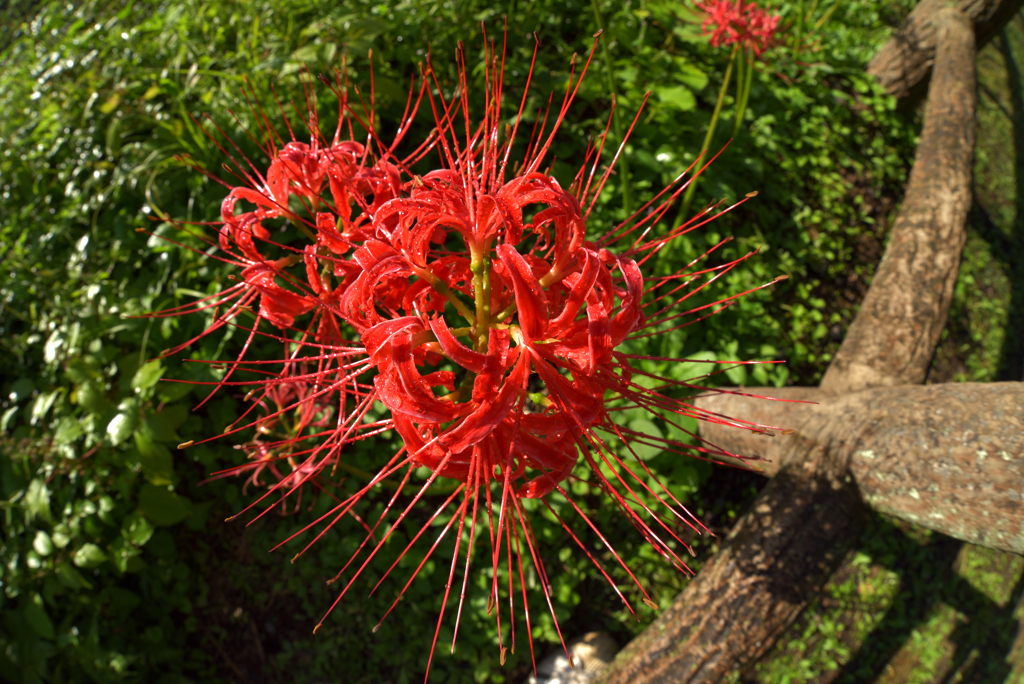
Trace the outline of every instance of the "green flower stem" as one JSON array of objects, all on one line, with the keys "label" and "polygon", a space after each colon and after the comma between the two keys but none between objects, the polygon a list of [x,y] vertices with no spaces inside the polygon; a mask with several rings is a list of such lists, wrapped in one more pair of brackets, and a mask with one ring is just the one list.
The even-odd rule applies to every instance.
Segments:
[{"label": "green flower stem", "polygon": [[737,137],[743,122],[745,111],[749,102],[749,97],[752,84],[754,68],[754,58],[753,51],[749,50],[744,53],[739,53],[736,58],[738,66],[737,79],[737,102],[733,134],[733,138]]},{"label": "green flower stem", "polygon": [[[557,260],[555,266],[546,275],[540,278],[539,282],[542,288],[546,290],[552,285],[562,280],[566,274],[564,270],[560,268]],[[517,303],[513,300],[506,308],[502,310],[494,317],[494,321],[501,324],[517,311]]]},{"label": "green flower stem", "polygon": [[490,239],[483,246],[471,246],[471,258],[470,269],[473,275],[473,282],[475,305],[475,320],[476,350],[485,354],[487,348],[491,323],[491,293],[490,274],[491,270],[490,247]]},{"label": "green flower stem", "polygon": [[447,285],[428,268],[419,268],[412,265],[412,269],[417,276],[425,280],[439,293],[451,302],[456,309],[465,319],[471,323],[475,323],[475,318],[473,313],[457,296]]},{"label": "green flower stem", "polygon": [[[734,60],[738,50],[738,44],[733,50],[717,100],[709,126],[698,157],[698,165],[705,163],[704,157],[711,143],[719,120],[724,100],[731,78]],[[698,178],[696,177],[691,180],[676,219],[675,225],[679,225],[687,216],[697,184]]]},{"label": "green flower stem", "polygon": [[841,3],[841,0],[836,0],[832,5],[815,24],[814,27],[816,31],[821,29],[825,23],[827,23],[831,17],[839,7]]},{"label": "green flower stem", "polygon": [[[618,161],[622,181],[623,207],[627,215],[632,215],[631,184],[631,176],[627,159],[624,154]],[[619,100],[615,83],[614,71],[607,39],[601,42],[607,80],[609,89],[614,101]],[[621,118],[617,111],[613,115],[613,123],[617,139],[620,143],[624,140],[622,131]],[[599,31],[604,31],[604,24],[597,0],[592,0],[592,5]]]},{"label": "green flower stem", "polygon": [[805,4],[804,0],[799,1],[797,11],[796,34],[793,56],[794,61],[798,61],[800,54],[800,47],[802,43],[805,30],[805,25],[810,15],[816,8],[817,4],[817,0],[813,3],[814,5],[809,13],[805,11]]}]

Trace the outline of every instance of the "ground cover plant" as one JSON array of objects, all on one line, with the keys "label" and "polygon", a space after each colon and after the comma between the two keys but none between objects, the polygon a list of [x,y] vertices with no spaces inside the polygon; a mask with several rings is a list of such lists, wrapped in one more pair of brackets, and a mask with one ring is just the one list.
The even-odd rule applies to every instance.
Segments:
[{"label": "ground cover plant", "polygon": [[[513,37],[508,70],[518,78],[526,73],[534,29],[541,37],[544,69],[536,74],[538,93],[558,89],[567,79],[570,60],[602,25],[608,39],[580,93],[578,115],[555,143],[555,175],[572,177],[590,137],[600,132],[613,93],[621,111],[635,111],[646,90],[653,89],[650,106],[634,132],[600,213],[612,226],[694,160],[715,107],[728,56],[699,38],[701,28],[668,3],[493,7],[476,4],[342,4],[327,10],[309,4],[270,1],[247,6],[182,2],[143,6],[114,3],[46,4],[24,10],[24,22],[3,26],[4,64],[0,212],[7,267],[0,278],[5,372],[1,484],[6,505],[3,538],[3,676],[14,681],[154,681],[230,679],[323,681],[336,678],[340,650],[355,679],[403,681],[421,674],[432,634],[396,620],[370,632],[391,601],[354,597],[316,638],[309,633],[331,594],[323,585],[354,551],[360,527],[352,520],[318,556],[293,565],[264,552],[292,528],[323,513],[328,497],[284,520],[266,519],[243,532],[221,522],[252,500],[239,479],[223,479],[197,486],[210,473],[238,463],[239,452],[217,444],[177,452],[175,445],[217,432],[237,416],[241,397],[222,396],[191,413],[201,396],[186,386],[158,382],[164,375],[212,380],[216,370],[189,363],[185,374],[154,358],[159,351],[199,334],[208,320],[124,318],[184,303],[227,282],[218,265],[135,231],[139,227],[189,241],[190,236],[150,215],[188,221],[216,215],[224,192],[175,158],[182,154],[216,172],[223,157],[190,114],[206,112],[238,141],[252,121],[242,94],[243,74],[264,94],[273,83],[284,102],[301,97],[300,69],[327,73],[346,54],[355,79],[368,76],[367,51],[372,47],[381,120],[402,110],[407,80],[422,58],[418,27],[443,18],[431,44],[435,55],[453,55],[456,41],[478,35],[478,22],[508,15]],[[721,280],[717,297],[739,292],[782,273],[791,277],[767,298],[756,295],[683,334],[662,337],[662,357],[787,359],[786,371],[738,369],[720,379],[727,384],[814,383],[822,371],[867,280],[912,154],[916,122],[873,88],[862,67],[907,4],[843,2],[827,18],[828,31],[814,30],[830,8],[815,9],[797,55],[785,47],[752,74],[750,96],[736,140],[708,171],[695,202],[738,197],[755,189],[761,196],[708,233],[679,243],[676,260],[701,253],[728,234],[723,260],[764,245],[759,260]],[[562,630],[608,629],[622,642],[641,626],[625,620],[615,597],[584,559],[557,550],[563,539],[556,521],[541,519],[535,531],[548,550]],[[753,481],[653,452],[646,463],[718,533],[728,528]],[[501,669],[485,598],[469,609],[455,656],[434,659],[437,681],[518,681],[529,667],[521,650]],[[600,528],[627,540],[619,552],[651,585],[655,602],[668,603],[684,582],[594,498]],[[431,622],[439,611],[444,570],[429,562],[403,602],[407,620]],[[205,337],[192,352],[197,359],[215,359],[243,344],[241,333]],[[541,617],[534,631],[541,648],[556,641],[553,623]],[[725,144],[735,104],[729,94],[720,115],[727,122],[712,148]],[[790,27],[802,3],[776,4]],[[368,445],[351,453],[355,465],[375,460]],[[614,121],[610,145],[628,123]],[[393,555],[370,572],[384,573]]]}]

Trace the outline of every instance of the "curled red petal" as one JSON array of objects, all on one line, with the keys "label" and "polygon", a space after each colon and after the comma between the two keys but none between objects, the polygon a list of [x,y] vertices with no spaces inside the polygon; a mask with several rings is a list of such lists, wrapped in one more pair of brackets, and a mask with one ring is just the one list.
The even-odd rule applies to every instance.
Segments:
[{"label": "curled red petal", "polygon": [[418,317],[408,316],[402,318],[383,321],[364,331],[361,335],[361,339],[372,361],[379,366],[391,358],[386,353],[382,355],[382,351],[393,335],[403,331],[418,332],[424,330],[422,321]]},{"label": "curled red petal", "polygon": [[489,333],[488,350],[483,366],[474,381],[472,397],[474,401],[483,402],[494,396],[499,390],[508,365],[515,361],[509,357],[510,333],[506,330],[492,328]]},{"label": "curled red petal", "polygon": [[568,463],[563,464],[561,468],[538,476],[528,481],[520,486],[517,491],[518,496],[525,498],[541,498],[553,491],[558,484],[569,476],[572,470],[575,466],[575,460]]},{"label": "curled red petal", "polygon": [[431,320],[429,324],[437,339],[438,343],[445,355],[458,365],[475,373],[483,372],[487,359],[487,355],[474,351],[462,344],[455,338],[443,317],[438,317]]},{"label": "curled red petal", "polygon": [[528,355],[521,352],[522,346],[516,348],[518,360],[500,390],[492,399],[484,400],[459,424],[441,436],[440,440],[450,451],[462,451],[471,446],[478,443],[493,431],[517,403],[525,387],[525,382],[530,364]]},{"label": "curled red petal", "polygon": [[282,328],[290,327],[294,322],[295,317],[311,311],[316,305],[315,299],[292,292],[275,283],[278,264],[271,264],[263,262],[243,269],[243,278],[252,288],[260,292],[260,314],[275,326]]},{"label": "curled red petal", "polygon": [[590,250],[584,250],[585,262],[582,270],[575,279],[561,313],[551,321],[551,328],[549,332],[550,336],[556,336],[574,321],[585,300],[592,290],[597,279],[602,264]]},{"label": "curled red petal", "polygon": [[608,254],[616,262],[626,284],[626,295],[623,299],[619,310],[612,319],[612,346],[616,346],[635,330],[642,317],[641,300],[643,296],[643,278],[639,267],[634,260],[627,258]]},{"label": "curled red petal", "polygon": [[589,365],[585,370],[586,374],[592,374],[598,365],[605,364],[611,361],[614,346],[611,334],[611,325],[606,310],[600,301],[588,302],[587,310],[588,322],[588,329]]},{"label": "curled red petal", "polygon": [[327,248],[333,253],[340,256],[344,254],[350,249],[351,245],[337,229],[337,219],[333,214],[324,212],[318,212],[316,216],[317,244]]},{"label": "curled red petal", "polygon": [[517,314],[520,324],[528,341],[543,337],[549,322],[549,310],[547,296],[526,260],[508,243],[497,246],[496,250],[500,260],[506,266],[509,277],[512,281],[517,307]]}]

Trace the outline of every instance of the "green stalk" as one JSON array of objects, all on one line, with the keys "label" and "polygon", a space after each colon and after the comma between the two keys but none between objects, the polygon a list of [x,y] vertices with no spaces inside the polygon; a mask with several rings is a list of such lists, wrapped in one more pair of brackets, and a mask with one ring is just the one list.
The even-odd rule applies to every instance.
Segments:
[{"label": "green stalk", "polygon": [[428,268],[419,268],[413,265],[411,270],[419,277],[425,280],[430,284],[432,288],[446,298],[467,321],[471,323],[475,322],[474,314],[468,308],[446,284]]},{"label": "green stalk", "polygon": [[738,64],[742,68],[738,69],[737,80],[737,90],[740,94],[737,100],[734,128],[732,137],[737,138],[744,119],[744,114],[749,102],[749,97],[752,84],[754,66],[753,49],[741,54],[737,54]]},{"label": "green stalk", "polygon": [[805,11],[805,7],[804,0],[800,0],[797,11],[798,15],[797,25],[796,40],[794,46],[793,60],[798,62],[800,53],[800,47],[802,43],[805,29],[805,25],[807,14]]},{"label": "green stalk", "polygon": [[471,248],[471,260],[470,269],[473,275],[473,280],[475,307],[475,320],[476,350],[482,353],[486,353],[491,325],[491,294],[490,273],[491,269],[490,254],[490,244],[484,244],[480,251]]},{"label": "green stalk", "polygon": [[736,87],[735,106],[736,104],[734,126],[732,138],[735,138],[740,126],[741,116],[741,105],[743,101],[743,91],[745,83],[745,73],[747,65],[745,58],[745,54],[735,53],[736,67]]},{"label": "green stalk", "polygon": [[819,31],[822,27],[831,17],[840,6],[841,0],[837,0],[833,4],[815,24],[815,29]]},{"label": "green stalk", "polygon": [[811,21],[813,16],[817,9],[819,4],[819,0],[812,0],[811,6],[807,11],[805,16],[804,23],[809,25]]},{"label": "green stalk", "polygon": [[[623,205],[627,215],[632,215],[631,184],[631,177],[626,156],[621,156],[618,162],[621,170],[623,201]],[[601,42],[605,66],[606,78],[608,82],[608,87],[615,101],[619,100],[615,84],[614,71],[607,40]],[[616,111],[613,115],[613,123],[617,139],[621,144],[624,139],[623,135],[620,114]],[[604,31],[603,19],[599,9],[598,0],[592,0],[592,5],[599,30]]]},{"label": "green stalk", "polygon": [[[708,129],[698,157],[697,169],[706,162],[704,158],[712,140],[719,120],[724,100],[731,78],[734,59],[738,50],[738,44],[734,49],[729,61],[725,76],[722,84]],[[698,178],[694,177],[691,181],[684,197],[682,205],[676,219],[675,225],[681,224],[687,216],[697,184]]]}]

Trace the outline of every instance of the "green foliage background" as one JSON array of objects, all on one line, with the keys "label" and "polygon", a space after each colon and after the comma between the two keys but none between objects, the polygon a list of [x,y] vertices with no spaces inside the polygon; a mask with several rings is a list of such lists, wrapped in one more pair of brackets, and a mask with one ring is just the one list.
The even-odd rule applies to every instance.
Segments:
[{"label": "green foliage background", "polygon": [[[212,380],[217,371],[179,358],[152,360],[159,352],[204,330],[204,316],[154,320],[136,316],[183,303],[221,287],[227,274],[217,263],[137,230],[200,245],[160,217],[199,222],[215,218],[224,192],[179,158],[219,173],[223,155],[203,132],[218,126],[260,162],[244,133],[254,117],[241,92],[246,79],[267,103],[301,101],[300,69],[329,74],[346,54],[355,83],[367,83],[371,47],[381,125],[386,132],[400,114],[408,84],[429,45],[442,82],[455,83],[453,48],[460,39],[479,55],[481,21],[493,37],[508,15],[508,100],[517,101],[537,32],[542,44],[528,116],[535,119],[548,92],[564,89],[571,55],[586,53],[599,26],[607,29],[577,103],[557,139],[555,176],[570,179],[616,95],[622,117],[631,117],[648,90],[653,94],[626,147],[625,161],[606,191],[591,229],[601,233],[693,161],[721,83],[726,53],[708,45],[683,4],[672,2],[545,2],[490,5],[480,2],[316,3],[303,0],[94,2],[13,4],[0,37],[0,240],[5,256],[0,281],[0,361],[4,380],[0,444],[0,500],[5,518],[0,546],[0,676],[18,682],[412,681],[422,674],[441,600],[444,569],[430,562],[402,605],[375,635],[370,631],[394,595],[346,598],[316,638],[309,632],[335,594],[325,585],[358,544],[359,527],[347,521],[299,563],[265,550],[327,508],[327,496],[291,516],[268,515],[252,525],[220,522],[253,500],[234,479],[198,485],[206,476],[238,462],[239,454],[222,441],[178,452],[177,443],[218,433],[236,415],[239,398],[226,395],[191,413],[202,392],[161,378]],[[698,326],[652,339],[645,353],[701,359],[786,359],[786,365],[734,369],[710,382],[752,384],[816,384],[867,286],[912,159],[919,121],[902,112],[863,73],[867,61],[912,3],[851,0],[834,3],[774,2],[800,40],[776,49],[759,72],[739,135],[701,180],[697,205],[758,190],[759,198],[677,243],[658,266],[688,261],[727,235],[734,235],[722,258],[762,251],[706,297],[738,293],[785,273],[790,280],[754,295]],[[605,628],[622,643],[638,630],[581,554],[572,554],[556,522],[535,515],[565,634]],[[524,645],[500,668],[494,626],[484,613],[486,590],[471,595],[454,657],[440,651],[434,662],[435,681],[521,681],[530,667]],[[718,532],[723,532],[756,488],[756,476],[725,473],[653,452],[647,462]],[[685,584],[586,488],[574,492],[619,543],[619,551],[665,606]],[[219,360],[242,342],[230,333],[205,338],[183,356]],[[542,655],[557,638],[539,602],[533,606],[537,647]],[[370,468],[391,442],[354,448],[352,464]],[[406,540],[399,534],[367,573],[379,577]],[[733,121],[730,97],[715,150],[725,144]],[[696,567],[716,543],[698,539]],[[651,369],[691,377],[697,366]],[[648,429],[672,432],[657,420]]]}]

